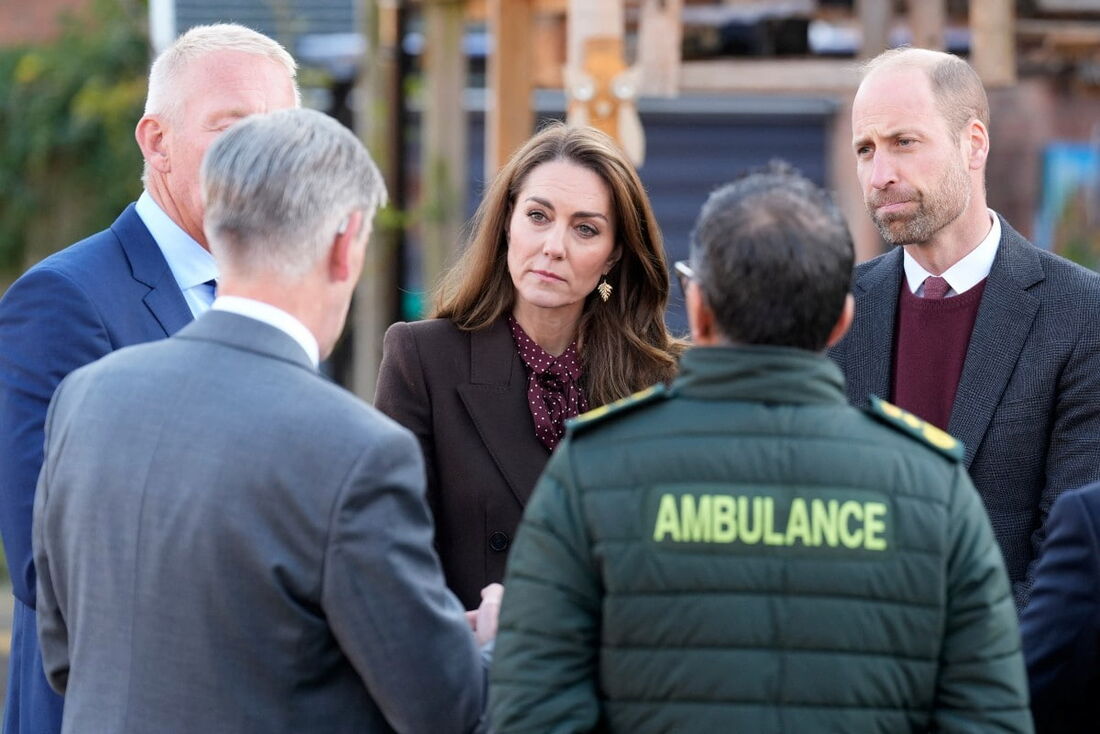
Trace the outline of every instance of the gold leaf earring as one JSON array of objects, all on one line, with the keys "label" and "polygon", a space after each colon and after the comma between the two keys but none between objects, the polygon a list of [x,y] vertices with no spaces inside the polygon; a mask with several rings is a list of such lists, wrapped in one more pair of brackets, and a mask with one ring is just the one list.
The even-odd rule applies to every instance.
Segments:
[{"label": "gold leaf earring", "polygon": [[613,288],[606,278],[606,273],[602,277],[601,281],[597,287],[597,290],[603,302],[607,302],[612,292]]}]

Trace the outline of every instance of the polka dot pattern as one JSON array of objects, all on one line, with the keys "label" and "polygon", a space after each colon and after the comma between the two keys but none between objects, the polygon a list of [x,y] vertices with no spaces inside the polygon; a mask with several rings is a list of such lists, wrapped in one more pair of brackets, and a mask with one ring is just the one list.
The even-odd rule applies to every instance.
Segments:
[{"label": "polka dot pattern", "polygon": [[566,420],[588,410],[587,399],[579,384],[582,372],[575,341],[559,357],[553,357],[530,338],[514,318],[509,316],[508,321],[517,350],[528,371],[528,406],[534,421],[537,437],[548,449],[553,450],[564,435],[564,424]]}]

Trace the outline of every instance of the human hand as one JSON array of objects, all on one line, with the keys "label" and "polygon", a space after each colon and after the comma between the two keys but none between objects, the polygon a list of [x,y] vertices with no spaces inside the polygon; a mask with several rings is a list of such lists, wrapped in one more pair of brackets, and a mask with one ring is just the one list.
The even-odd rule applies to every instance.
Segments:
[{"label": "human hand", "polygon": [[487,586],[481,590],[482,601],[477,609],[464,612],[478,645],[484,645],[495,638],[497,632],[499,612],[504,590],[503,586],[497,582]]}]

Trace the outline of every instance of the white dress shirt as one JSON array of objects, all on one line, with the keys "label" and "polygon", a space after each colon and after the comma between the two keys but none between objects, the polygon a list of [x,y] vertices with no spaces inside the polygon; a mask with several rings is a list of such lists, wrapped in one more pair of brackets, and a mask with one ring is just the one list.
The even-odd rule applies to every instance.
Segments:
[{"label": "white dress shirt", "polygon": [[218,296],[213,303],[210,310],[226,311],[250,318],[269,325],[285,333],[301,346],[315,369],[319,365],[319,347],[315,337],[304,324],[287,312],[268,303],[236,296]]},{"label": "white dress shirt", "polygon": [[217,279],[218,271],[213,256],[181,228],[162,210],[146,190],[140,196],[135,206],[136,212],[150,232],[160,249],[182,293],[193,316],[197,317],[210,308],[215,296],[213,288],[205,283]]},{"label": "white dress shirt", "polygon": [[[964,293],[985,279],[989,274],[998,249],[1001,236],[1001,227],[999,218],[993,210],[988,210],[991,218],[991,228],[983,240],[969,253],[941,274],[950,286],[945,297],[950,297]],[[906,250],[903,255],[903,264],[907,283],[912,293],[923,297],[923,282],[933,275],[922,267]]]}]

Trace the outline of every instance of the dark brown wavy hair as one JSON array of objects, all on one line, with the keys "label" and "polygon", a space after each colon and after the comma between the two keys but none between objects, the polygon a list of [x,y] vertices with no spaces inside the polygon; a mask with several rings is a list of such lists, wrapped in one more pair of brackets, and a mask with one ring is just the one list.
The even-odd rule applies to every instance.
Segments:
[{"label": "dark brown wavy hair", "polygon": [[669,292],[669,277],[660,230],[639,176],[615,142],[600,131],[554,123],[541,130],[516,152],[492,180],[473,219],[466,248],[455,266],[444,275],[436,296],[432,317],[451,319],[460,329],[471,331],[487,328],[514,308],[515,290],[507,265],[507,231],[515,200],[532,170],[545,163],[560,160],[577,164],[598,174],[610,192],[620,256],[606,277],[615,289],[607,303],[601,301],[595,290],[587,296],[578,325],[577,343],[585,375],[585,388],[590,406],[605,404],[674,375],[683,343],[671,337],[663,320]]}]

